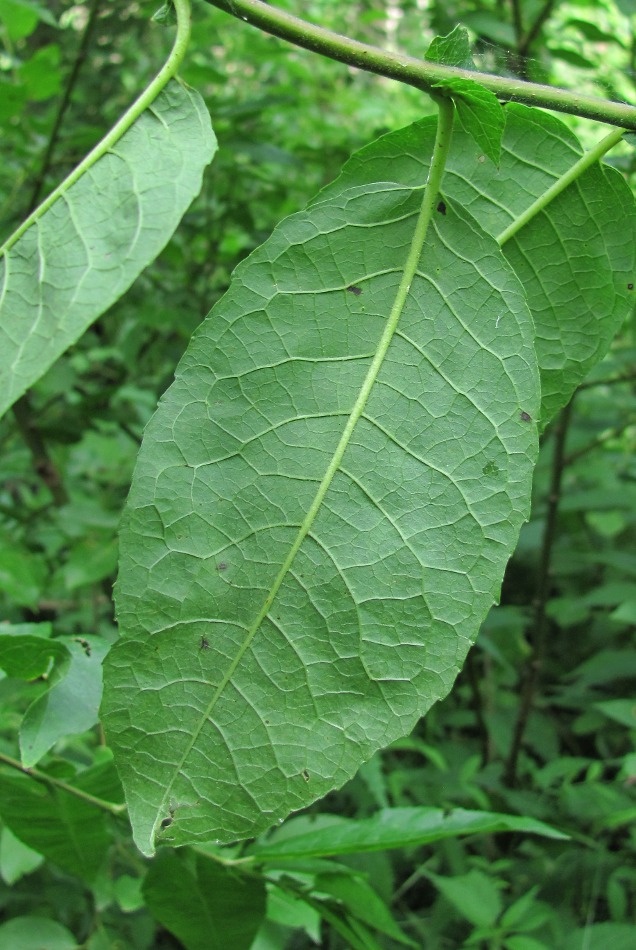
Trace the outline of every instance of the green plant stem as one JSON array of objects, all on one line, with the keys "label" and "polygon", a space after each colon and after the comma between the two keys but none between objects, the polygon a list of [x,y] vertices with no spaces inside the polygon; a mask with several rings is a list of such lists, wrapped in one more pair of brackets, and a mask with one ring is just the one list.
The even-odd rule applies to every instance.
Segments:
[{"label": "green plant stem", "polygon": [[532,614],[531,639],[531,654],[526,664],[524,672],[519,707],[505,773],[505,782],[510,787],[516,786],[518,761],[529,719],[535,704],[535,697],[544,660],[547,642],[548,620],[546,609],[550,594],[552,555],[557,532],[557,521],[560,502],[563,473],[566,465],[565,446],[572,415],[573,399],[561,412],[556,428],[547,507]]},{"label": "green plant stem", "polygon": [[341,436],[314,497],[287,555],[264,600],[263,604],[215,690],[197,728],[194,729],[172,779],[167,785],[159,813],[167,806],[174,779],[179,774],[203,727],[210,719],[211,713],[269,612],[278,592],[314,522],[332,482],[339,468],[356,426],[362,415],[395,333],[420,261],[429,224],[436,208],[442,179],[451,144],[454,113],[454,106],[450,98],[435,97],[440,112],[430,168],[404,269],[389,316],[357,398],[348,417]]},{"label": "green plant stem", "polygon": [[177,16],[177,32],[171,52],[164,65],[146,88],[106,135],[67,177],[25,220],[7,239],[0,248],[0,256],[11,248],[28,229],[35,222],[80,178],[105,154],[115,145],[176,74],[185,54],[189,42],[191,27],[191,15],[190,0],[173,0]]},{"label": "green plant stem", "polygon": [[493,76],[445,66],[382,50],[376,47],[358,42],[302,20],[259,0],[205,0],[210,4],[235,17],[294,44],[348,65],[385,76],[416,87],[430,93],[435,84],[459,77],[478,81],[484,87],[490,90],[502,101],[515,101],[572,114],[636,131],[636,108],[630,105],[578,94],[567,90],[513,78]]},{"label": "green plant stem", "polygon": [[115,804],[98,798],[59,779],[33,768],[24,767],[20,762],[3,753],[0,753],[0,763],[8,766],[51,788],[68,793],[104,811],[116,816],[124,814],[128,807],[124,804]]},{"label": "green plant stem", "polygon": [[570,185],[620,141],[624,130],[615,129],[606,136],[591,149],[585,152],[578,161],[505,229],[496,239],[501,247]]}]

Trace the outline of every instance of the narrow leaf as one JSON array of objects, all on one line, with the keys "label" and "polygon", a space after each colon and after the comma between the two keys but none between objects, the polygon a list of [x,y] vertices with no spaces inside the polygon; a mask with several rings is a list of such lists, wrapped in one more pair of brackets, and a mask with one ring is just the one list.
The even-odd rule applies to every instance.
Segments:
[{"label": "narrow leaf", "polygon": [[[569,400],[574,390],[603,355],[634,304],[636,232],[636,213],[632,193],[620,174],[607,165],[597,165],[582,176],[503,246],[503,252],[522,282],[536,328],[536,346],[542,382],[541,424],[545,425]],[[509,103],[499,171],[495,176],[467,134],[456,128],[444,183],[444,193],[460,202],[491,235],[498,236],[581,157],[581,145],[561,121],[541,111]],[[344,168],[340,177],[317,197],[323,201],[353,187],[386,180],[413,185],[425,176],[435,131],[435,120],[430,118],[384,136],[355,154]]]},{"label": "narrow leaf", "polygon": [[[539,396],[531,323],[520,286],[493,241],[460,209],[450,204],[436,213],[397,325],[386,335],[414,237],[423,190],[379,185],[355,190],[290,218],[235,273],[232,287],[196,335],[144,439],[122,534],[122,556],[117,598],[122,637],[107,657],[102,717],[122,775],[138,847],[151,854],[156,839],[176,844],[251,836],[345,782],[374,751],[409,731],[432,703],[447,693],[485,615],[498,594],[503,571],[528,510]],[[366,391],[371,366],[379,372]]]},{"label": "narrow leaf", "polygon": [[465,27],[457,25],[448,35],[434,37],[425,55],[426,60],[444,65],[470,70],[477,70],[472,55],[468,33]]},{"label": "narrow leaf", "polygon": [[4,413],[105,310],[112,305],[165,246],[201,185],[203,169],[210,162],[216,147],[209,116],[200,95],[173,80],[116,144],[29,226],[17,242],[0,251],[0,414]]},{"label": "narrow leaf", "polygon": [[332,896],[344,905],[351,916],[370,927],[374,931],[385,934],[402,945],[413,947],[418,946],[404,934],[390,913],[389,908],[364,877],[357,875],[336,873],[333,869],[332,872],[319,875],[316,880],[315,889]]},{"label": "narrow leaf", "polygon": [[449,812],[434,808],[398,808],[381,810],[371,819],[357,820],[345,819],[316,831],[259,844],[255,847],[260,859],[314,857],[382,850],[426,844],[446,838],[477,834],[511,831],[557,839],[567,839],[567,835],[542,822],[529,818],[490,812],[468,811],[458,808]]},{"label": "narrow leaf", "polygon": [[200,855],[189,861],[176,851],[163,851],[151,865],[143,886],[143,892],[148,908],[158,921],[180,941],[187,950],[248,950],[264,918],[266,906],[265,886],[263,878],[248,877],[223,867]]},{"label": "narrow leaf", "polygon": [[502,140],[505,124],[505,115],[502,107],[494,94],[476,82],[459,77],[436,84],[434,88],[439,88],[452,97],[456,107],[458,118],[465,132],[472,137],[477,145],[494,164],[499,167]]}]

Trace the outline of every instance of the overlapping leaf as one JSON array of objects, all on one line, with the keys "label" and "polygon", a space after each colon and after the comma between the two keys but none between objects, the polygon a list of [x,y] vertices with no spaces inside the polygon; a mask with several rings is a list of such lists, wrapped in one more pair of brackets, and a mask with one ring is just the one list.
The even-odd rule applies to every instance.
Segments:
[{"label": "overlapping leaf", "polygon": [[[89,880],[93,878],[99,869],[111,844],[106,815],[96,809],[92,803],[82,800],[62,789],[49,787],[19,773],[4,769],[0,773],[0,818],[20,840],[71,874]],[[88,769],[69,783],[82,791],[109,801],[117,802],[122,796],[113,765],[109,763]]]},{"label": "overlapping leaf", "polygon": [[346,781],[375,750],[410,730],[419,716],[448,691],[487,610],[497,596],[504,568],[528,509],[540,395],[530,320],[521,287],[493,240],[460,208],[449,202],[435,216],[402,316],[367,402],[320,506],[315,501],[377,349],[405,264],[421,199],[421,188],[381,185],[352,189],[284,221],[266,244],[236,270],[232,287],[194,338],[142,446],[122,537],[122,558],[117,600],[122,636],[107,658],[103,719],[124,782],[136,841],[149,854],[157,840],[175,844],[248,837]]},{"label": "overlapping leaf", "polygon": [[74,184],[0,256],[0,415],[32,385],[99,315],[112,305],[166,244],[201,185],[202,171],[212,158],[216,147],[207,111],[200,95],[173,80],[118,142]]},{"label": "overlapping leaf", "polygon": [[[546,424],[567,401],[594,364],[601,359],[633,303],[635,277],[636,219],[633,196],[621,176],[605,164],[590,169],[502,247],[522,282],[536,326],[536,344],[542,383],[542,423]],[[502,144],[501,163],[496,173],[465,132],[456,128],[443,191],[464,205],[495,238],[577,161],[583,149],[563,122],[541,111],[516,104],[506,106],[507,121]],[[386,180],[415,185],[426,171],[436,124],[432,117],[379,139],[352,157],[337,180],[320,194],[319,201],[351,187]]]},{"label": "overlapping leaf", "polygon": [[177,937],[186,950],[224,950],[230,946],[234,950],[249,950],[265,915],[266,905],[265,883],[262,878],[245,876],[218,865],[204,856],[193,856],[165,850],[152,864],[143,886],[144,897],[149,908],[158,921]]}]

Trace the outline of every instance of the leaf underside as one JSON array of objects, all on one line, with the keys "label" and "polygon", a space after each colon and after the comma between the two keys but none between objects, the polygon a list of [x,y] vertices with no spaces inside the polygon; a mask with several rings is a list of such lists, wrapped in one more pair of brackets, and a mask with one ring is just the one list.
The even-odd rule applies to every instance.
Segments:
[{"label": "leaf underside", "polygon": [[463,209],[449,202],[434,216],[416,277],[373,389],[332,482],[271,603],[272,586],[288,557],[357,398],[392,307],[413,235],[422,190],[388,183],[351,189],[282,222],[270,239],[236,270],[231,288],[197,332],[145,436],[123,528],[117,600],[122,636],[106,660],[103,720],[124,783],[137,845],[149,855],[157,842],[178,845],[199,840],[229,841],[253,835],[345,782],[374,751],[409,731],[430,705],[448,692],[485,614],[498,595],[503,571],[528,511],[533,462],[536,456],[539,389],[531,320],[520,285],[495,243]]},{"label": "leaf underside", "polygon": [[[522,282],[536,328],[536,347],[541,375],[542,393],[541,423],[544,427],[567,402],[593,366],[603,357],[634,302],[634,257],[636,246],[636,214],[633,196],[623,177],[606,164],[592,167],[502,247],[505,255]],[[497,236],[577,161],[582,152],[579,142],[560,120],[543,112],[517,104],[508,104],[499,169],[495,172],[466,132],[457,127],[443,185],[446,194],[460,202],[491,235]],[[431,117],[378,139],[352,157],[337,180],[321,192],[317,200],[324,200],[352,187],[383,180],[382,175],[402,184],[417,184],[426,172],[435,132],[435,118]]]},{"label": "leaf underside", "polygon": [[202,173],[217,148],[208,112],[199,94],[172,80],[117,144],[64,193],[0,258],[0,415],[4,413],[102,313],[111,306],[164,247],[201,186]]}]

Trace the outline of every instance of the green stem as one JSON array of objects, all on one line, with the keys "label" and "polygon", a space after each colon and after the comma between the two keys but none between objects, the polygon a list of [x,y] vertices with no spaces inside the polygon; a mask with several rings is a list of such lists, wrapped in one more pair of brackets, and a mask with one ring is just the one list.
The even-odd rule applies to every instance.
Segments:
[{"label": "green stem", "polygon": [[430,93],[435,85],[459,77],[478,81],[484,87],[490,90],[502,101],[515,101],[572,114],[628,129],[636,130],[636,108],[630,105],[578,94],[570,91],[508,77],[493,76],[441,65],[386,51],[345,37],[302,20],[259,0],[205,0],[210,4],[235,17],[294,44],[355,67],[409,84]]},{"label": "green stem", "polygon": [[606,136],[595,146],[583,154],[579,160],[505,229],[496,239],[500,247],[502,246],[561,193],[621,140],[624,130],[620,129],[615,129]]},{"label": "green stem", "polygon": [[211,698],[198,727],[194,729],[179,763],[174,772],[174,779],[167,785],[162,805],[168,802],[173,782],[179,774],[203,727],[209,721],[212,711],[264,621],[287,574],[300,548],[310,531],[332,482],[339,469],[357,423],[362,415],[395,333],[420,261],[429,224],[437,205],[439,192],[451,142],[454,114],[454,107],[451,98],[435,97],[440,112],[430,168],[404,269],[389,316],[357,398],[348,417],[338,444],[292,545],[255,619]]},{"label": "green stem", "polygon": [[190,39],[191,21],[190,0],[173,0],[177,17],[177,32],[171,53],[159,72],[137,99],[105,136],[68,176],[26,219],[17,230],[11,234],[0,248],[0,256],[11,248],[31,225],[36,221],[79,179],[102,157],[113,147],[146,109],[155,99],[171,78],[175,76],[184,57]]},{"label": "green stem", "polygon": [[47,786],[70,794],[104,811],[116,816],[124,814],[128,807],[124,804],[115,804],[98,798],[59,779],[33,768],[24,767],[20,762],[0,752],[0,763],[8,766],[30,777],[36,781]]}]

